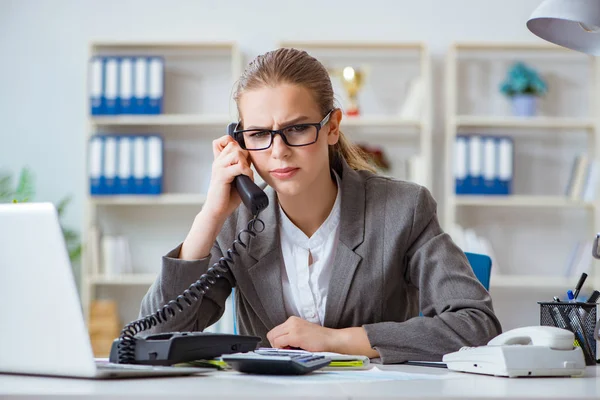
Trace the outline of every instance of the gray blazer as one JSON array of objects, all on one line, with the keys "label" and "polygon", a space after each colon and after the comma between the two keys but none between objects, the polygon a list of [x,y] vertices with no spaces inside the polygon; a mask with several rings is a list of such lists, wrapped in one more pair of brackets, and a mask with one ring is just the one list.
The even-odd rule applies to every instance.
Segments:
[{"label": "gray blazer", "polygon": [[[339,242],[328,292],[324,325],[331,328],[364,327],[371,345],[380,353],[382,363],[396,363],[408,360],[441,360],[442,355],[465,346],[483,345],[501,332],[501,325],[494,314],[491,297],[475,276],[463,252],[440,227],[436,212],[437,204],[428,190],[416,184],[375,175],[366,171],[354,171],[343,161],[337,169],[341,179],[342,198]],[[281,273],[283,260],[279,239],[278,197],[272,188],[266,188],[271,205],[259,215],[266,225],[265,231],[250,239],[248,249],[238,247],[240,255],[225,278],[219,279],[202,300],[151,332],[200,331],[218,321],[224,311],[224,304],[233,286],[240,334],[261,336],[261,346],[269,346],[266,333],[287,319],[283,298]],[[194,261],[178,260],[181,245],[163,257],[161,272],[141,302],[141,315],[152,313],[184,291],[225,254],[240,230],[245,229],[252,216],[242,204],[227,220],[214,245],[209,257]]]}]

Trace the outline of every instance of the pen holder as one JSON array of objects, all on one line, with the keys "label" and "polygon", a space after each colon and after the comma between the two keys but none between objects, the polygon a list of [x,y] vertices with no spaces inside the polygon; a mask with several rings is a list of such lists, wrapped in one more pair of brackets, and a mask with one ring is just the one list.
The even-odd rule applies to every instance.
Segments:
[{"label": "pen holder", "polygon": [[597,343],[594,333],[597,321],[597,309],[596,304],[587,303],[545,302],[538,302],[540,305],[540,325],[547,326],[552,326],[568,330],[574,333],[575,338],[574,345],[581,347],[585,356],[586,365],[596,365],[598,360]]}]

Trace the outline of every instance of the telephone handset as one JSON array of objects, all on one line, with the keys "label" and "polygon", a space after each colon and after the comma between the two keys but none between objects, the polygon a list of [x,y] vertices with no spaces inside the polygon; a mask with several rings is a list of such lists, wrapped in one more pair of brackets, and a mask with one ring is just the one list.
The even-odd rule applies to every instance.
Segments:
[{"label": "telephone handset", "polygon": [[[257,215],[262,210],[268,206],[268,197],[247,175],[239,175],[234,180],[233,184],[236,188],[243,202],[253,215]],[[227,129],[228,135],[236,139],[234,133],[237,123],[230,123]]]},{"label": "telephone handset", "polygon": [[543,346],[558,350],[573,350],[573,345],[574,337],[573,333],[567,330],[548,326],[534,326],[530,327],[522,327],[511,330],[499,335],[488,342],[488,346],[515,345],[524,345]]},{"label": "telephone handset", "polygon": [[[233,184],[245,206],[249,209],[253,217],[248,223],[247,228],[239,232],[230,249],[204,274],[178,297],[172,300],[153,313],[131,322],[124,327],[119,336],[112,344],[109,361],[113,363],[132,364],[171,365],[177,363],[203,359],[209,359],[226,354],[253,351],[260,341],[260,337],[226,334],[217,334],[201,332],[184,332],[162,333],[148,336],[144,338],[136,338],[137,334],[169,320],[176,315],[176,311],[183,312],[185,308],[199,301],[216,281],[229,271],[234,262],[233,255],[239,255],[236,244],[246,249],[247,245],[242,236],[254,237],[264,229],[264,222],[258,218],[259,213],[270,204],[267,195],[247,175],[239,175],[234,180]],[[230,123],[227,129],[228,134],[234,138],[235,123]]]},{"label": "telephone handset", "polygon": [[513,377],[522,376],[564,376],[583,375],[585,368],[585,359],[581,347],[574,346],[574,332],[550,326],[532,326],[514,329],[501,334],[489,341],[487,346],[471,347],[463,347],[458,351],[444,355],[443,359],[449,370],[482,374]]}]

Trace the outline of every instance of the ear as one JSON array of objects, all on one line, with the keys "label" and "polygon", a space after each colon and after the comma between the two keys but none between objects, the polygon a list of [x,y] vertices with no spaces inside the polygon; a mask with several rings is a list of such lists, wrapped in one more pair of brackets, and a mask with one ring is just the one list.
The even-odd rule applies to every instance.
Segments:
[{"label": "ear", "polygon": [[328,125],[329,125],[329,131],[327,135],[327,141],[328,145],[334,145],[338,142],[340,133],[340,126],[342,119],[342,113],[341,109],[337,108],[331,113]]}]

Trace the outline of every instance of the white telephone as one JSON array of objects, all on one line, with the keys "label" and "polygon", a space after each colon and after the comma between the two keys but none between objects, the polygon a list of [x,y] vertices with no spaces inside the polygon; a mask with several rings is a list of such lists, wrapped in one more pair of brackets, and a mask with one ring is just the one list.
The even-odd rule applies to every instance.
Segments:
[{"label": "white telephone", "polygon": [[585,359],[581,348],[574,345],[574,334],[570,331],[564,329],[548,326],[533,326],[513,329],[502,334],[489,341],[487,346],[473,347],[464,347],[458,351],[444,355],[443,360],[450,370],[482,374],[512,377],[527,376],[572,376],[583,375],[585,368]]}]

